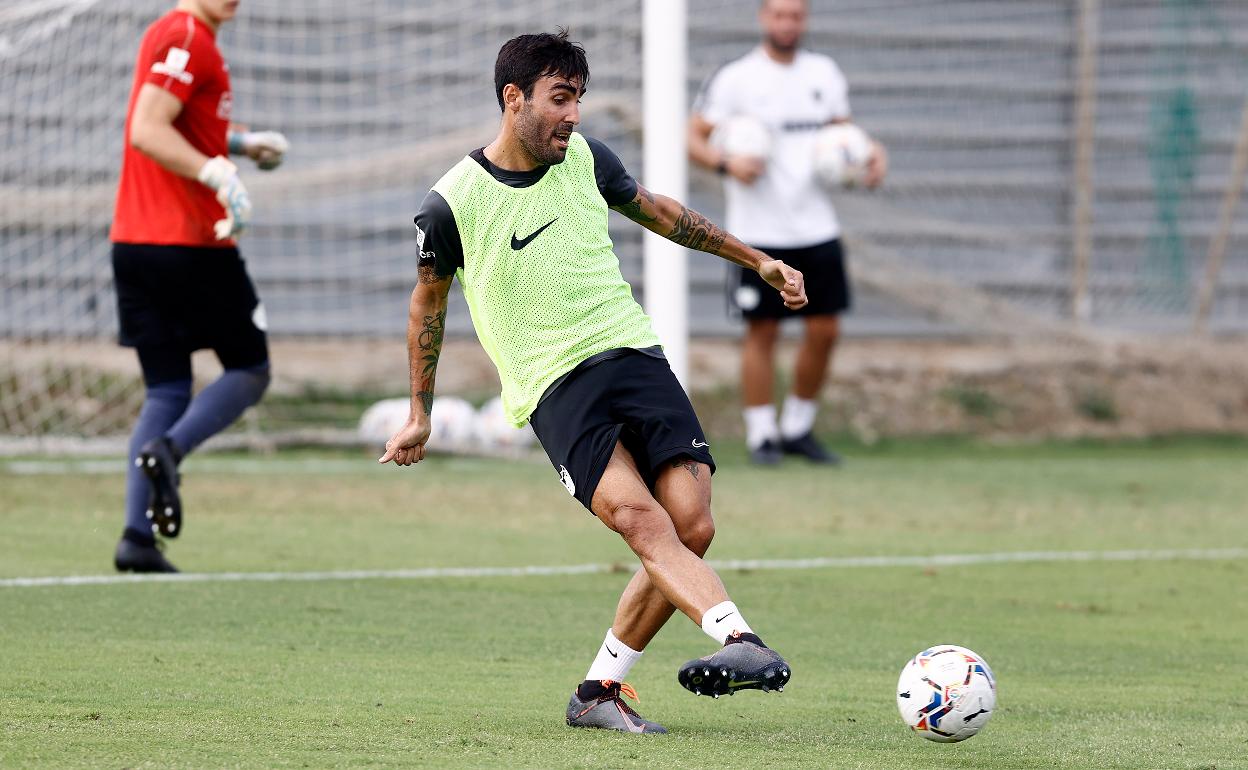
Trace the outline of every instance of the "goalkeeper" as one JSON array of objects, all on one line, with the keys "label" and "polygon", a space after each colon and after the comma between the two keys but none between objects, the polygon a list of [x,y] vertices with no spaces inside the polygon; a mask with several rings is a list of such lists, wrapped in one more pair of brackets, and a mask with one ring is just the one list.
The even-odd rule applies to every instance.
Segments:
[{"label": "goalkeeper", "polygon": [[[136,349],[146,388],[145,399],[130,440],[125,529],[113,557],[118,571],[177,572],[157,545],[156,536],[176,537],[183,527],[177,465],[186,454],[227,426],[261,398],[270,380],[265,315],[234,240],[249,224],[252,203],[229,154],[246,155],[267,171],[279,165],[288,146],[285,137],[275,132],[248,132],[230,123],[232,98],[228,68],[214,40],[219,26],[234,16],[238,0],[180,0],[174,9],[154,22],[141,39],[127,115],[123,161],[110,239],[122,344]],[[192,400],[192,351],[212,348],[225,371]]]}]

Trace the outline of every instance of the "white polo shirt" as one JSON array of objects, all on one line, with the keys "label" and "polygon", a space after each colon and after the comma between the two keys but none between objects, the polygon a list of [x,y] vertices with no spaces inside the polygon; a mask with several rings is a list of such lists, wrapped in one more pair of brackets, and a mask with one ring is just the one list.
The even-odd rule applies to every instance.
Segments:
[{"label": "white polo shirt", "polygon": [[792,64],[776,63],[760,46],[714,73],[703,88],[693,109],[713,125],[741,113],[761,120],[772,132],[773,150],[765,172],[748,186],[726,176],[727,229],[749,245],[800,249],[840,237],[840,225],[828,190],[816,180],[813,165],[815,131],[830,121],[850,118],[847,81],[831,57],[799,49]]}]

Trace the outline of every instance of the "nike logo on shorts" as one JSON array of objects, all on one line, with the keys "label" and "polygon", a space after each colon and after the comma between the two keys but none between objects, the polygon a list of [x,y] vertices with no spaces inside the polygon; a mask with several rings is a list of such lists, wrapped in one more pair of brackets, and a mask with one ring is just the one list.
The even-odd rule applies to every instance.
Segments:
[{"label": "nike logo on shorts", "polygon": [[557,217],[539,228],[528,236],[522,239],[518,238],[514,231],[511,241],[511,248],[518,251],[524,248],[546,229],[556,221]]}]

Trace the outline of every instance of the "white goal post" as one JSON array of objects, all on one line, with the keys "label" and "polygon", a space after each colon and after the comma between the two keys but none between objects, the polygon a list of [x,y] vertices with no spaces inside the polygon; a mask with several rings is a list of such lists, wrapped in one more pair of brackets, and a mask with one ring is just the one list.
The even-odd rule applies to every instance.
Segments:
[{"label": "white goal post", "polygon": [[[643,180],[647,189],[667,195],[683,202],[687,201],[688,173],[686,128],[687,13],[686,0],[643,0]],[[685,248],[654,233],[645,232],[643,242],[644,264],[644,302],[673,371],[682,384],[688,387],[688,262]]]}]

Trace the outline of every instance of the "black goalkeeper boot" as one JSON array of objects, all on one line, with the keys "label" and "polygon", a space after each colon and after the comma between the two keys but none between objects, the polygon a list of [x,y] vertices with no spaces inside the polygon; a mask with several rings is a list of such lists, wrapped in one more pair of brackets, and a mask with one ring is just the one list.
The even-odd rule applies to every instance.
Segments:
[{"label": "black goalkeeper boot", "polygon": [[182,522],[182,509],[178,487],[180,483],[178,468],[182,456],[168,437],[160,436],[149,441],[143,445],[135,462],[147,478],[150,489],[147,517],[152,523],[153,532],[172,539],[180,534]]},{"label": "black goalkeeper boot", "polygon": [[126,529],[115,550],[114,561],[115,568],[122,572],[149,573],[177,573],[178,569],[164,557],[159,543],[153,536],[130,529]]}]

